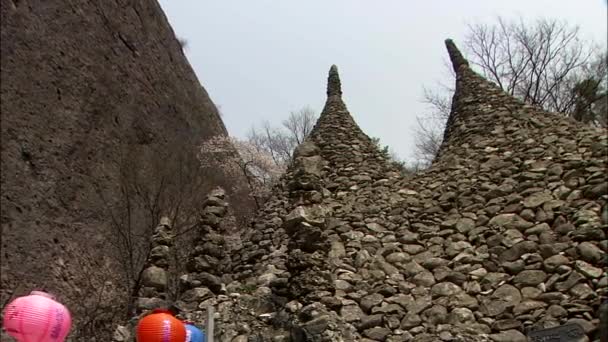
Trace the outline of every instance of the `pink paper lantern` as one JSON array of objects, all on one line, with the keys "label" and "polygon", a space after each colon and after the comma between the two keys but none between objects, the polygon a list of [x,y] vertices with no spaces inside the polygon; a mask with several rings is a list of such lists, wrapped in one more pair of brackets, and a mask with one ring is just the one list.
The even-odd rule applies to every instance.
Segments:
[{"label": "pink paper lantern", "polygon": [[30,295],[17,298],[7,305],[4,312],[3,326],[7,333],[20,342],[63,342],[68,334],[71,327],[71,317],[70,313],[66,307],[54,300],[53,296],[47,293],[39,291],[32,291]]}]

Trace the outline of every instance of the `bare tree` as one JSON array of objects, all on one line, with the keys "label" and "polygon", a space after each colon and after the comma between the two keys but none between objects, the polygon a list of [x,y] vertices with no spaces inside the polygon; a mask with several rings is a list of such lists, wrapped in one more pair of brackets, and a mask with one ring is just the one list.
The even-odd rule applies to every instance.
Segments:
[{"label": "bare tree", "polygon": [[312,130],[317,120],[317,115],[314,110],[307,106],[297,111],[292,111],[287,119],[283,120],[282,127],[277,128],[271,126],[269,122],[264,122],[259,129],[252,125],[247,141],[253,145],[261,151],[268,153],[276,164],[284,166],[288,165],[292,158],[295,148],[305,140]]},{"label": "bare tree", "polygon": [[307,106],[295,112],[292,111],[287,119],[283,121],[283,125],[287,130],[289,139],[292,140],[292,144],[294,148],[303,142],[305,138],[309,135],[313,128],[317,120],[317,116],[314,110]]},{"label": "bare tree", "polygon": [[[496,24],[491,25],[476,23],[469,24],[464,43],[464,49],[473,68],[495,83],[503,90],[527,103],[537,105],[550,112],[564,113],[576,120],[595,125],[606,126],[605,104],[607,95],[608,72],[606,47],[600,48],[592,42],[583,40],[578,27],[570,25],[566,22],[552,19],[539,19],[529,23],[520,18],[510,21],[498,16]],[[429,104],[430,113],[419,119],[416,131],[416,156],[425,164],[430,164],[438,151],[442,141],[442,133],[450,110],[453,87],[440,84],[436,90],[424,89],[423,102]],[[453,85],[454,73],[450,72],[451,78]]]},{"label": "bare tree", "polygon": [[118,174],[116,189],[96,189],[105,207],[106,217],[112,232],[112,239],[110,247],[118,260],[121,283],[129,292],[124,300],[127,307],[125,315],[130,317],[135,299],[139,290],[143,268],[151,250],[150,240],[153,230],[158,224],[162,216],[169,216],[174,230],[178,235],[190,229],[197,223],[200,206],[206,193],[215,182],[209,180],[214,175],[201,168],[197,155],[198,149],[176,139],[156,147],[152,146],[144,147],[134,144],[128,144],[117,150],[115,160],[99,171],[101,175]]},{"label": "bare tree", "polygon": [[[579,82],[591,78],[606,83],[605,54],[595,44],[582,40],[578,26],[570,26],[564,21],[541,19],[529,24],[520,19],[516,21],[507,21],[499,16],[496,24],[491,26],[477,23],[469,25],[469,33],[465,40],[465,46],[471,61],[484,75],[508,93],[528,103],[540,106],[548,111],[571,114],[575,111],[577,93],[572,91]],[[598,59],[604,62],[598,63]]]}]

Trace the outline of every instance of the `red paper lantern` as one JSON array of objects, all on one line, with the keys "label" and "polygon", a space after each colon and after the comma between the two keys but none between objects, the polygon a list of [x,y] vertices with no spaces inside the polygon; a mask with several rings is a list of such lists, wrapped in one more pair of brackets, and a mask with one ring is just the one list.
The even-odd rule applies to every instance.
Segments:
[{"label": "red paper lantern", "polygon": [[138,324],[137,329],[137,342],[185,342],[186,338],[186,328],[183,322],[182,322],[173,316],[170,311],[164,310],[156,310],[152,313],[142,318]]}]

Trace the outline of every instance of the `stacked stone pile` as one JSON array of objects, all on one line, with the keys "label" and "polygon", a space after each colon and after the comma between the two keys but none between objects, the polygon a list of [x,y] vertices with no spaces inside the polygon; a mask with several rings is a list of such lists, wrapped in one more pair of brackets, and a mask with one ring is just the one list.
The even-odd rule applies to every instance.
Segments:
[{"label": "stacked stone pile", "polygon": [[[426,303],[414,312],[408,312],[402,322],[431,336],[447,324],[457,324],[490,336],[493,340],[525,341],[524,332],[573,322],[580,324],[590,335],[598,328],[598,307],[607,296],[606,254],[608,247],[605,231],[608,221],[606,170],[607,137],[605,131],[590,128],[525,105],[508,96],[472,71],[453,44],[449,40],[447,44],[457,77],[453,106],[440,155],[429,172],[399,185],[406,201],[402,211],[409,224],[401,235],[410,237],[401,248],[409,256],[404,265],[408,286],[425,286],[429,290],[413,299]],[[456,313],[467,315],[456,319]]]},{"label": "stacked stone pile", "polygon": [[[221,342],[272,341],[417,341],[526,341],[527,332],[576,322],[586,333],[579,341],[592,341],[599,337],[599,308],[608,295],[607,255],[608,199],[607,167],[608,137],[604,132],[522,103],[472,71],[452,41],[445,41],[458,79],[452,108],[440,153],[430,169],[407,179],[401,177],[354,121],[342,100],[340,80],[335,66],[330,69],[326,105],[310,137],[296,151],[292,165],[250,227],[241,234],[241,245],[228,251],[230,259],[212,255],[210,246],[196,257],[223,270],[223,276],[206,267],[195,269],[189,279],[200,279],[186,290],[192,298],[184,303],[187,317],[202,323],[204,306],[214,304],[218,313],[217,338]],[[212,263],[204,254],[226,262]],[[212,276],[217,278],[214,289],[210,287]],[[200,247],[212,238],[201,239]],[[210,274],[200,281],[201,274]]]},{"label": "stacked stone pile", "polygon": [[173,234],[169,218],[163,217],[158,226],[154,229],[151,241],[152,248],[141,277],[142,286],[139,291],[135,306],[136,314],[140,314],[145,311],[168,305],[169,298],[168,293],[170,258],[170,250],[173,246]]},{"label": "stacked stone pile", "polygon": [[[216,295],[225,293],[226,275],[231,266],[230,258],[226,246],[226,241],[222,231],[221,222],[226,216],[228,212],[228,205],[225,199],[224,189],[216,188],[208,195],[204,203],[198,228],[198,235],[194,242],[194,248],[190,254],[186,267],[188,273],[180,277],[180,299],[177,304],[184,311],[191,312],[203,309],[208,305],[212,305]],[[206,303],[208,299],[212,299],[211,303]]]},{"label": "stacked stone pile", "polygon": [[[317,331],[319,340],[406,341],[471,340],[524,341],[528,331],[570,323],[580,324],[591,339],[597,333],[599,304],[606,298],[608,282],[605,271],[608,245],[604,230],[608,222],[606,170],[607,137],[604,132],[521,103],[472,71],[452,42],[446,43],[458,78],[452,111],[439,156],[430,169],[410,179],[400,178],[355,123],[341,99],[340,83],[334,66],[330,72],[326,107],[309,139],[300,149],[292,167],[283,182],[288,191],[281,194],[280,211],[267,211],[283,222],[281,226],[287,259],[279,266],[287,271],[268,285],[274,294],[285,298],[296,308],[323,307],[308,320],[300,320],[297,312],[291,316],[304,331]],[[261,256],[256,268],[274,267]],[[307,325],[312,320],[316,328]]]}]

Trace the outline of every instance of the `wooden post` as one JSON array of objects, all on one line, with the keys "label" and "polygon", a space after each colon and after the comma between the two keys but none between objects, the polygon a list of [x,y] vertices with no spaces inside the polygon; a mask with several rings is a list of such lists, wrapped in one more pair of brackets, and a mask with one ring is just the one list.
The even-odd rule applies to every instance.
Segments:
[{"label": "wooden post", "polygon": [[207,330],[206,334],[207,340],[206,342],[214,342],[214,307],[210,305],[207,309],[208,316],[207,323]]}]

